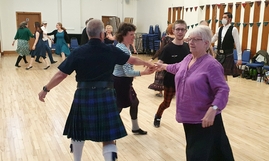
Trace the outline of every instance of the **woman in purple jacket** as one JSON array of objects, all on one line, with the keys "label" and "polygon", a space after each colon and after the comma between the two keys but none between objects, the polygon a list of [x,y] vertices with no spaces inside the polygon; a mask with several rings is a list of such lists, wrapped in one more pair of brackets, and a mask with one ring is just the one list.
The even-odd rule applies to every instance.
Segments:
[{"label": "woman in purple jacket", "polygon": [[228,138],[225,131],[222,119],[221,112],[225,107],[228,101],[229,88],[223,76],[224,74],[223,68],[220,63],[215,60],[212,56],[207,53],[211,41],[212,33],[209,27],[201,25],[192,30],[189,35],[188,40],[191,53],[187,56],[180,63],[172,64],[157,64],[160,70],[165,70],[171,73],[175,74],[176,98],[176,119],[179,123],[183,123],[187,145],[186,143],[186,155],[187,161],[205,160],[220,161],[233,161],[234,159]]}]

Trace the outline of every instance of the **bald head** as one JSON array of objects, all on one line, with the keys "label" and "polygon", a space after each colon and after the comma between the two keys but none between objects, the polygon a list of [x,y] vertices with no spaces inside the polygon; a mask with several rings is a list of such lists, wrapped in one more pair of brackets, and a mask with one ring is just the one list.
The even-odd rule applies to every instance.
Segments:
[{"label": "bald head", "polygon": [[209,26],[208,22],[204,20],[202,20],[202,22],[201,20],[199,24],[202,25]]},{"label": "bald head", "polygon": [[94,19],[90,20],[87,24],[87,25],[86,29],[88,37],[93,38],[102,38],[102,36],[101,36],[104,31],[104,25],[102,21],[97,19]]}]

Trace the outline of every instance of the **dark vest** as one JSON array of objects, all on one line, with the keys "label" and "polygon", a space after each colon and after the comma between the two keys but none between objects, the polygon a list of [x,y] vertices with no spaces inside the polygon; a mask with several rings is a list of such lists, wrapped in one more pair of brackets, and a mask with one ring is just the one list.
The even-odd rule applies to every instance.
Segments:
[{"label": "dark vest", "polygon": [[232,33],[233,26],[231,25],[228,29],[226,33],[222,42],[221,43],[221,38],[223,27],[223,26],[219,29],[218,42],[217,49],[219,50],[223,49],[221,50],[228,51],[233,51],[234,47],[234,41]]}]

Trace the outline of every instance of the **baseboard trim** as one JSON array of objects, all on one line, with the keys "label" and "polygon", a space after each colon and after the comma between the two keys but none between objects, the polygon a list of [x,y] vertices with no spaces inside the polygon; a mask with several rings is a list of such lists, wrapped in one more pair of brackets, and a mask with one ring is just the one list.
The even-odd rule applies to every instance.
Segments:
[{"label": "baseboard trim", "polygon": [[16,51],[4,51],[3,50],[2,55],[15,54],[16,54]]}]

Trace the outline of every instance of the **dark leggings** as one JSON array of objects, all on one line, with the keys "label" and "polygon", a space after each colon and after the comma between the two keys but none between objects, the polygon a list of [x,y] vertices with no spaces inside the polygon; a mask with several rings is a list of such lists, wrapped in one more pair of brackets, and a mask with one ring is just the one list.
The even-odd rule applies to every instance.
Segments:
[{"label": "dark leggings", "polygon": [[[131,104],[129,112],[132,120],[136,120],[137,119],[138,111],[139,100],[137,98],[133,100]],[[118,108],[120,114],[120,112],[121,112],[123,108]]]}]

